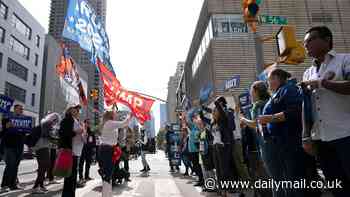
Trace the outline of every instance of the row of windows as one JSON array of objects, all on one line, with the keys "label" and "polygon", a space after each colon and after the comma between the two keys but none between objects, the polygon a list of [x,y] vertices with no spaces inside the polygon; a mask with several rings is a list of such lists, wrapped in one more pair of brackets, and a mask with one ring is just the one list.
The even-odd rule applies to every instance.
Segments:
[{"label": "row of windows", "polygon": [[4,43],[5,39],[5,31],[1,26],[0,28],[0,43]]},{"label": "row of windows", "polygon": [[7,18],[8,8],[1,0],[0,3],[0,17],[4,19],[6,19]]},{"label": "row of windows", "polygon": [[9,58],[8,59],[7,68],[7,72],[11,73],[20,78],[24,80],[25,81],[27,81],[28,77],[28,69],[15,61],[13,59]]},{"label": "row of windows", "polygon": [[[25,103],[26,99],[26,90],[8,82],[5,82],[5,95],[17,100],[23,103]],[[34,108],[35,105],[36,95],[33,93],[32,92],[31,99],[31,104]]]},{"label": "row of windows", "polygon": [[[8,72],[15,75],[16,76],[26,81],[28,80],[28,69],[23,66],[17,62],[10,58],[8,58],[7,69]],[[36,86],[37,82],[37,74],[35,73],[33,73],[33,78],[32,85],[35,86]],[[2,58],[2,54],[0,53],[1,54],[1,58],[0,61]]]},{"label": "row of windows", "polygon": [[18,53],[18,54],[22,56],[28,60],[29,60],[30,51],[28,47],[22,43],[13,36],[11,36],[10,39],[10,41],[9,45],[10,49]]},{"label": "row of windows", "polygon": [[[30,49],[25,45],[19,41],[13,36],[11,36],[10,41],[10,49],[16,52],[20,55],[29,60],[30,53]],[[1,26],[0,28],[0,43],[4,43],[5,37],[5,31]],[[34,59],[35,57],[34,62],[35,66],[38,66],[39,62],[39,55],[37,54],[35,54]],[[39,45],[40,43],[40,38],[39,40]]]},{"label": "row of windows", "polygon": [[[24,35],[24,36],[30,40],[31,40],[32,34],[32,29],[25,23],[15,14],[13,13],[11,20],[11,25],[17,29],[17,31]],[[0,0],[0,17],[4,19],[7,19],[8,11],[8,7]],[[38,48],[40,45],[40,36],[38,35],[35,38],[35,43]]]},{"label": "row of windows", "polygon": [[224,39],[230,37],[235,36],[242,33],[247,33],[248,29],[247,25],[243,22],[242,18],[240,15],[226,14],[216,14],[211,17],[208,24],[204,35],[201,41],[200,45],[198,49],[195,57],[192,63],[192,74],[194,77],[196,73],[205,53],[206,53],[208,47],[211,39],[216,38],[222,38]]},{"label": "row of windows", "polygon": [[213,37],[212,21],[211,18],[207,27],[198,50],[192,64],[192,72],[193,76],[195,75],[201,62],[204,55],[207,50],[208,47],[210,42]]},{"label": "row of windows", "polygon": [[23,22],[17,15],[13,14],[12,17],[11,23],[13,27],[14,27],[22,34],[27,38],[30,40],[32,35],[32,31],[30,27]]}]

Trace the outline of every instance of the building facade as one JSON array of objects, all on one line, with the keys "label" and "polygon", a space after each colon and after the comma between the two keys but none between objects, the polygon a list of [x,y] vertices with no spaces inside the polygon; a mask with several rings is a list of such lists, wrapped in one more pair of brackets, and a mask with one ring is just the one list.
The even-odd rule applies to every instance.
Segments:
[{"label": "building facade", "polygon": [[178,122],[177,114],[176,111],[178,103],[177,100],[177,94],[176,94],[180,80],[184,70],[184,62],[178,62],[174,76],[169,77],[168,86],[167,105],[167,119],[168,123],[174,123]]},{"label": "building facade", "polygon": [[[62,49],[60,45],[51,35],[47,34],[45,37],[45,45],[43,67],[42,74],[43,72],[41,92],[44,96],[41,101],[40,106],[40,117],[42,117],[49,112],[57,112],[63,114],[69,104],[75,104],[80,102],[79,94],[75,87],[58,77],[56,73],[56,65],[60,62],[60,58],[62,54]],[[87,95],[87,91],[88,73],[78,64],[76,64],[77,71],[85,91],[85,95]],[[82,119],[87,118],[86,113],[82,113]],[[87,111],[86,107],[82,107],[83,112]]]},{"label": "building facade", "polygon": [[167,123],[167,105],[162,103],[161,102],[159,109],[160,107],[160,125],[159,123],[160,127],[158,128],[165,128],[165,126]]},{"label": "building facade", "polygon": [[33,117],[38,124],[39,120],[39,115],[41,92],[42,67],[45,36],[45,30],[35,18],[16,0],[1,0],[0,3],[0,94],[4,94],[14,99],[16,103],[24,105],[24,114]]},{"label": "building facade", "polygon": [[[245,91],[256,78],[256,64],[255,47],[253,34],[244,22],[242,16],[242,0],[205,0],[203,4],[186,60],[185,67],[185,75],[186,93],[191,98],[192,102],[198,101],[201,88],[210,85],[214,86],[211,102],[216,96],[223,95],[239,94]],[[318,1],[314,0],[307,1],[303,0],[291,0],[287,1],[273,0],[264,0],[260,6],[260,10],[259,14],[273,16],[282,16],[287,18],[289,25],[296,25],[296,30],[297,38],[302,40],[305,32],[311,27],[317,25],[326,25],[330,27],[334,34],[334,47],[337,52],[349,52],[350,37],[346,36],[350,33],[350,27],[346,25],[350,22],[349,12],[350,2],[346,0],[322,0]],[[277,57],[277,50],[275,42],[263,43],[264,59],[266,64],[273,63]],[[309,57],[303,64],[297,66],[293,65],[281,66],[291,72],[294,77],[300,79],[304,71],[310,64],[311,61]],[[280,26],[276,25],[260,24],[258,30],[262,36],[270,36],[277,32]],[[226,81],[235,75],[240,77],[239,87],[235,88],[231,92],[225,93],[223,88]]]},{"label": "building facade", "polygon": [[[69,0],[51,0],[51,5],[49,27],[49,34],[53,36],[57,41],[63,41],[69,49],[71,54],[74,59],[88,74],[88,92],[95,88],[102,89],[101,81],[95,65],[91,64],[90,60],[91,58],[90,54],[84,50],[80,48],[78,43],[69,40],[62,37],[62,33],[65,21],[65,18],[68,6]],[[95,10],[96,14],[100,19],[105,28],[106,20],[106,16],[107,0],[88,0],[89,5]],[[89,105],[88,116],[93,120],[94,112],[94,102],[92,99],[88,99],[89,101]],[[102,92],[100,93],[98,108],[100,112],[104,110],[104,102]]]}]

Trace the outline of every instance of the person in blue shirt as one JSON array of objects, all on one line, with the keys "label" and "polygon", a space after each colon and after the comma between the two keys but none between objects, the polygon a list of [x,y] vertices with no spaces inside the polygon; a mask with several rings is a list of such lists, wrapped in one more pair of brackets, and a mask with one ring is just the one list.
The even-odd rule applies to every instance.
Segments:
[{"label": "person in blue shirt", "polygon": [[[292,75],[282,69],[276,68],[269,73],[268,80],[269,87],[273,93],[263,110],[263,114],[257,118],[259,131],[263,136],[264,142],[262,146],[262,156],[270,176],[276,181],[299,181],[305,177],[305,167],[302,154],[303,153],[302,144],[302,105],[303,97],[298,87],[292,83],[288,83],[288,80]],[[278,190],[274,189],[273,194],[274,197],[300,197],[305,196],[303,190],[295,188],[296,189],[288,189],[282,188]]]}]

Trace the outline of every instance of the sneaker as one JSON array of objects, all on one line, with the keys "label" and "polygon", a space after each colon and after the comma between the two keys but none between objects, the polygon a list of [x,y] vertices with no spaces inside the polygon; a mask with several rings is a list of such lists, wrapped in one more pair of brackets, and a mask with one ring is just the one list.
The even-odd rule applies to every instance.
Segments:
[{"label": "sneaker", "polygon": [[86,182],[87,181],[95,180],[93,178],[89,177],[85,178]]},{"label": "sneaker", "polygon": [[40,189],[42,188],[36,187],[38,188],[33,188],[32,193],[33,194],[44,194],[46,193],[42,190]]},{"label": "sneaker", "polygon": [[77,188],[81,188],[85,187],[85,183],[83,181],[79,181],[77,184]]},{"label": "sneaker", "polygon": [[49,191],[46,187],[40,187],[41,191],[45,192],[45,193]]},{"label": "sneaker", "polygon": [[145,168],[141,170],[139,171],[141,172],[145,172],[146,170],[146,168]]},{"label": "sneaker", "polygon": [[5,186],[7,187],[1,187],[0,193],[5,193],[9,191],[9,187]]}]

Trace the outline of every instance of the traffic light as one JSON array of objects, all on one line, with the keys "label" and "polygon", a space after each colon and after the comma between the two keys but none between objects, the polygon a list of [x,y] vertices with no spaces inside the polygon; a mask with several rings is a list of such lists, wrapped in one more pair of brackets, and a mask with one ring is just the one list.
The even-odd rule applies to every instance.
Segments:
[{"label": "traffic light", "polygon": [[250,27],[252,31],[252,32],[256,32],[257,28],[256,30],[257,17],[256,17],[259,11],[259,6],[261,2],[261,0],[243,0],[243,5],[242,3],[243,9],[243,16],[244,20]]},{"label": "traffic light", "polygon": [[94,100],[97,100],[99,96],[99,94],[98,89],[92,89],[90,93],[90,97]]},{"label": "traffic light", "polygon": [[306,52],[301,42],[298,42],[296,39],[295,26],[282,26],[276,35],[276,41],[278,52],[278,56],[280,57],[280,61],[279,62],[287,64],[293,64],[297,65],[298,64],[303,63],[306,57]]},{"label": "traffic light", "polygon": [[256,22],[256,17],[259,11],[259,7],[260,1],[258,0],[243,0],[243,10],[244,20],[247,22]]}]

